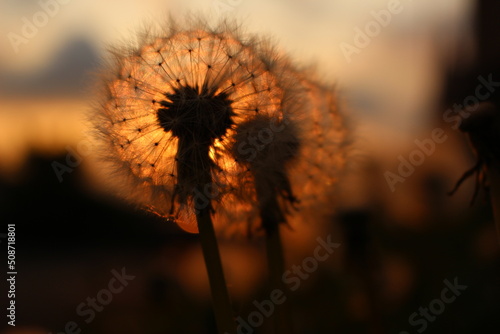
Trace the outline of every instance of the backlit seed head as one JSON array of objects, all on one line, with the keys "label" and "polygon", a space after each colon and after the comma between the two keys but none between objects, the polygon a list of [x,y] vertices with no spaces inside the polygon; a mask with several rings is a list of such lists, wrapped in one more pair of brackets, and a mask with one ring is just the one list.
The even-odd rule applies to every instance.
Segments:
[{"label": "backlit seed head", "polygon": [[[131,202],[185,225],[195,225],[194,209],[209,206],[213,209],[216,224],[222,224],[229,233],[251,229],[258,225],[258,212],[254,188],[254,171],[270,166],[278,171],[276,175],[287,173],[291,184],[286,186],[279,180],[269,180],[280,185],[285,193],[296,194],[299,199],[308,197],[308,192],[319,194],[322,188],[312,184],[318,178],[330,185],[333,179],[329,174],[344,162],[341,147],[345,134],[340,117],[334,108],[334,99],[329,92],[308,79],[310,73],[297,70],[290,62],[262,40],[243,36],[234,25],[224,24],[211,28],[201,22],[186,28],[172,25],[158,33],[150,33],[140,41],[136,47],[113,50],[114,59],[103,79],[102,98],[91,118],[97,130],[103,161],[109,176],[110,186]],[[236,154],[234,149],[255,126],[270,120],[278,127],[285,125],[285,130],[273,133],[274,140],[257,153],[259,158],[248,164],[244,155]]]}]

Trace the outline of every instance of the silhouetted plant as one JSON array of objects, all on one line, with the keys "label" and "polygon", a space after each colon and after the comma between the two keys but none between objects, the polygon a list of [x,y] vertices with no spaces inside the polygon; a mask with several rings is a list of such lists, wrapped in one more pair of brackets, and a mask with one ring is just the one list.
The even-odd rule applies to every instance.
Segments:
[{"label": "silhouetted plant", "polygon": [[274,283],[278,284],[284,269],[284,263],[278,224],[287,222],[287,216],[295,207],[299,209],[296,215],[305,214],[315,217],[331,210],[328,201],[337,173],[344,161],[342,146],[346,140],[344,126],[337,112],[333,91],[310,80],[311,72],[295,68],[287,58],[281,55],[265,40],[243,36],[237,26],[225,23],[212,27],[203,21],[184,28],[174,24],[159,33],[148,33],[134,46],[113,49],[114,60],[110,71],[103,76],[103,97],[93,116],[99,138],[102,155],[112,175],[111,184],[122,197],[172,221],[197,225],[199,232],[215,305],[215,313],[220,333],[234,332],[234,324],[220,259],[212,218],[230,234],[239,233],[250,234],[264,228],[268,236],[268,254]]},{"label": "silhouetted plant", "polygon": [[471,143],[476,153],[476,164],[470,169],[464,173],[457,183],[455,187],[450,193],[451,195],[457,191],[462,183],[470,177],[475,176],[475,189],[472,197],[471,204],[472,205],[481,187],[486,188],[491,199],[491,204],[500,241],[500,149],[499,145],[500,141],[500,117],[498,109],[494,103],[490,102],[480,103],[476,111],[473,112],[469,118],[464,120],[460,129],[468,134]]}]

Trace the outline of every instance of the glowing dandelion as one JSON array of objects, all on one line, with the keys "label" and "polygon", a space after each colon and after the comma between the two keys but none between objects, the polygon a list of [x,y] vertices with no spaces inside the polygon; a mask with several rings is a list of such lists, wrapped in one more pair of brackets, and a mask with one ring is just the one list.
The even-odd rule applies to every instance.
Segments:
[{"label": "glowing dandelion", "polygon": [[[93,120],[98,130],[102,151],[123,197],[173,221],[197,225],[209,274],[218,325],[221,332],[235,332],[211,217],[228,230],[251,232],[263,227],[269,235],[278,235],[278,247],[270,249],[280,257],[278,271],[284,269],[277,225],[287,222],[288,205],[312,208],[317,199],[326,197],[344,158],[340,148],[345,139],[342,122],[334,107],[334,95],[306,78],[307,73],[296,70],[285,57],[279,55],[262,40],[242,38],[235,28],[224,24],[212,29],[202,23],[188,29],[169,28],[168,32],[144,38],[136,48],[115,51],[113,69],[104,79],[104,95]],[[312,211],[321,212],[318,204]]]},{"label": "glowing dandelion", "polygon": [[[184,219],[193,219],[181,211],[186,206],[195,206],[193,193],[198,186],[209,184],[214,187],[209,193],[217,193],[219,197],[232,190],[244,170],[230,157],[229,150],[232,134],[239,123],[257,114],[282,117],[281,106],[283,91],[273,70],[273,58],[265,59],[254,43],[244,43],[228,29],[208,31],[194,29],[186,31],[172,31],[165,38],[152,38],[132,52],[123,52],[117,56],[116,73],[107,79],[107,94],[98,114],[100,118],[97,123],[107,148],[109,160],[115,165],[116,172],[129,181],[124,184],[128,198],[146,205],[159,214],[176,220],[184,214]],[[205,196],[207,191],[202,187],[199,191]]]}]

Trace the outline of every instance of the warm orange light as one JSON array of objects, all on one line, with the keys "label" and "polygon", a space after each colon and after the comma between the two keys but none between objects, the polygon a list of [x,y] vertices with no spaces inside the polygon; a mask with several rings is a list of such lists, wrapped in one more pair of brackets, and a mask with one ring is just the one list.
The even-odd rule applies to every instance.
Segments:
[{"label": "warm orange light", "polygon": [[[247,235],[256,231],[259,225],[259,207],[255,192],[255,181],[251,166],[239,150],[260,151],[265,143],[259,138],[249,138],[252,142],[236,142],[235,134],[240,126],[259,116],[275,121],[265,129],[267,138],[278,138],[280,129],[273,125],[291,122],[297,129],[299,145],[298,155],[290,165],[289,178],[302,207],[325,201],[336,178],[337,170],[343,163],[343,152],[341,146],[345,136],[344,126],[335,108],[335,97],[329,88],[322,87],[311,79],[311,73],[300,71],[265,42],[240,38],[238,31],[226,26],[215,29],[172,30],[167,36],[147,38],[143,46],[118,56],[116,66],[107,78],[102,107],[97,110],[97,124],[104,138],[103,151],[108,153],[107,160],[112,172],[110,179],[118,186],[120,194],[132,202],[153,208],[155,213],[174,221],[184,230],[191,233],[198,233],[195,215],[191,212],[195,204],[210,205],[213,211],[216,228]],[[211,162],[207,164],[212,180],[208,185],[190,184],[187,176],[178,171],[192,168],[179,157],[180,132],[172,130],[177,125],[186,130],[194,147],[199,144],[196,131],[189,131],[203,115],[201,108],[176,115],[171,103],[190,106],[215,96],[223,96],[228,102],[228,107],[220,111],[221,115],[230,109],[230,123],[224,131],[212,139],[209,154]],[[167,115],[162,124],[159,119],[160,110]],[[185,92],[185,87],[196,93],[194,97]],[[188,195],[179,196],[182,189],[187,189]],[[272,163],[268,175],[273,178]]]}]

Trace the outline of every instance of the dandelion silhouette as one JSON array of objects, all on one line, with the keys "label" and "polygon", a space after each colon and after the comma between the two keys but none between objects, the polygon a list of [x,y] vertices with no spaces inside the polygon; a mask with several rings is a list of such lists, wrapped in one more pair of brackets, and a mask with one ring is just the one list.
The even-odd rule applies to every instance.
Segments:
[{"label": "dandelion silhouette", "polygon": [[481,186],[487,188],[486,177],[488,166],[497,164],[500,159],[500,151],[496,144],[499,138],[498,131],[500,121],[497,110],[495,105],[490,102],[479,104],[478,110],[473,113],[469,118],[464,120],[459,129],[468,134],[471,144],[476,152],[477,158],[475,166],[465,172],[461,178],[457,182],[454,188],[449,193],[450,196],[457,192],[463,182],[469,178],[475,175],[475,189],[470,204],[472,206],[477,196]]},{"label": "dandelion silhouette", "polygon": [[[277,225],[287,221],[288,204],[297,205],[293,188],[301,189],[300,203],[311,204],[321,197],[326,198],[326,190],[334,183],[336,169],[343,164],[344,156],[339,149],[346,138],[342,123],[333,105],[334,98],[330,91],[307,79],[308,73],[296,70],[285,57],[281,56],[263,40],[243,37],[235,26],[223,24],[211,29],[204,23],[197,23],[186,29],[171,26],[166,32],[145,36],[136,47],[113,50],[115,60],[111,70],[103,79],[104,95],[92,119],[97,129],[104,158],[113,174],[113,185],[123,197],[173,221],[197,225],[211,285],[215,313],[220,333],[235,331],[212,220],[226,223],[227,227],[244,225],[250,230],[263,227],[269,235],[279,235]],[[270,250],[279,255],[278,270],[284,269],[280,241]],[[255,141],[261,131],[270,128],[270,142]],[[255,152],[251,157],[246,156],[247,151]]]},{"label": "dandelion silhouette", "polygon": [[[266,145],[262,145],[252,157],[248,157],[248,152],[240,149],[244,143],[258,137],[264,130],[269,128],[273,121],[267,115],[258,115],[238,127],[235,137],[234,155],[240,161],[247,164],[254,180],[254,187],[258,204],[262,228],[266,231],[266,249],[271,286],[270,290],[279,289],[285,292],[285,287],[282,278],[285,268],[282,243],[279,229],[279,225],[287,222],[284,211],[286,209],[280,201],[294,205],[297,201],[293,194],[286,166],[297,157],[300,145],[298,134],[298,130],[292,122],[278,121],[275,127],[276,131],[273,136],[272,141]],[[276,333],[292,333],[289,324],[286,305],[276,310],[274,316]]]},{"label": "dandelion silhouette", "polygon": [[[266,250],[271,289],[287,290],[282,278],[286,268],[280,226],[287,225],[292,218],[298,216],[299,210],[313,207],[312,203],[323,205],[336,174],[343,158],[341,147],[345,140],[345,133],[338,128],[342,124],[336,111],[336,100],[331,89],[323,87],[304,78],[305,73],[296,73],[288,79],[293,78],[294,88],[290,88],[285,91],[293,94],[294,98],[286,99],[281,107],[286,111],[283,119],[273,119],[268,115],[257,115],[239,125],[234,136],[233,156],[247,167],[252,177],[252,186],[248,188],[254,191],[255,200],[258,204],[260,226],[265,232]],[[293,333],[287,305],[281,305],[274,313],[275,333]],[[267,132],[273,139],[265,141],[255,152],[240,149],[248,142]],[[301,219],[313,219],[319,217],[310,212],[300,215]],[[317,212],[325,212],[324,208],[314,207]],[[300,112],[306,117],[298,120]],[[332,133],[327,135],[328,129]]]},{"label": "dandelion silhouette", "polygon": [[[174,220],[194,220],[192,212],[184,209],[196,206],[202,196],[215,200],[232,191],[246,170],[239,166],[230,155],[231,138],[235,128],[239,123],[257,114],[282,117],[281,104],[283,97],[283,91],[273,70],[274,64],[273,53],[266,58],[256,42],[242,42],[231,29],[224,26],[216,30],[195,29],[184,31],[172,30],[167,37],[150,37],[133,51],[115,51],[116,59],[115,71],[106,80],[106,96],[103,103],[99,108],[97,124],[105,144],[108,159],[119,176],[126,179],[122,191],[128,199],[142,204],[159,214]],[[210,191],[203,189],[208,183]]]},{"label": "dandelion silhouette", "polygon": [[459,188],[464,181],[471,177],[475,176],[475,187],[470,204],[472,206],[476,198],[481,187],[487,190],[491,200],[498,236],[500,241],[500,152],[498,144],[500,140],[500,119],[497,105],[493,102],[482,102],[477,108],[471,116],[463,121],[460,127],[461,130],[467,133],[471,144],[476,154],[476,162],[475,166],[468,170],[463,175],[457,182],[455,186],[449,195],[453,195]]}]

